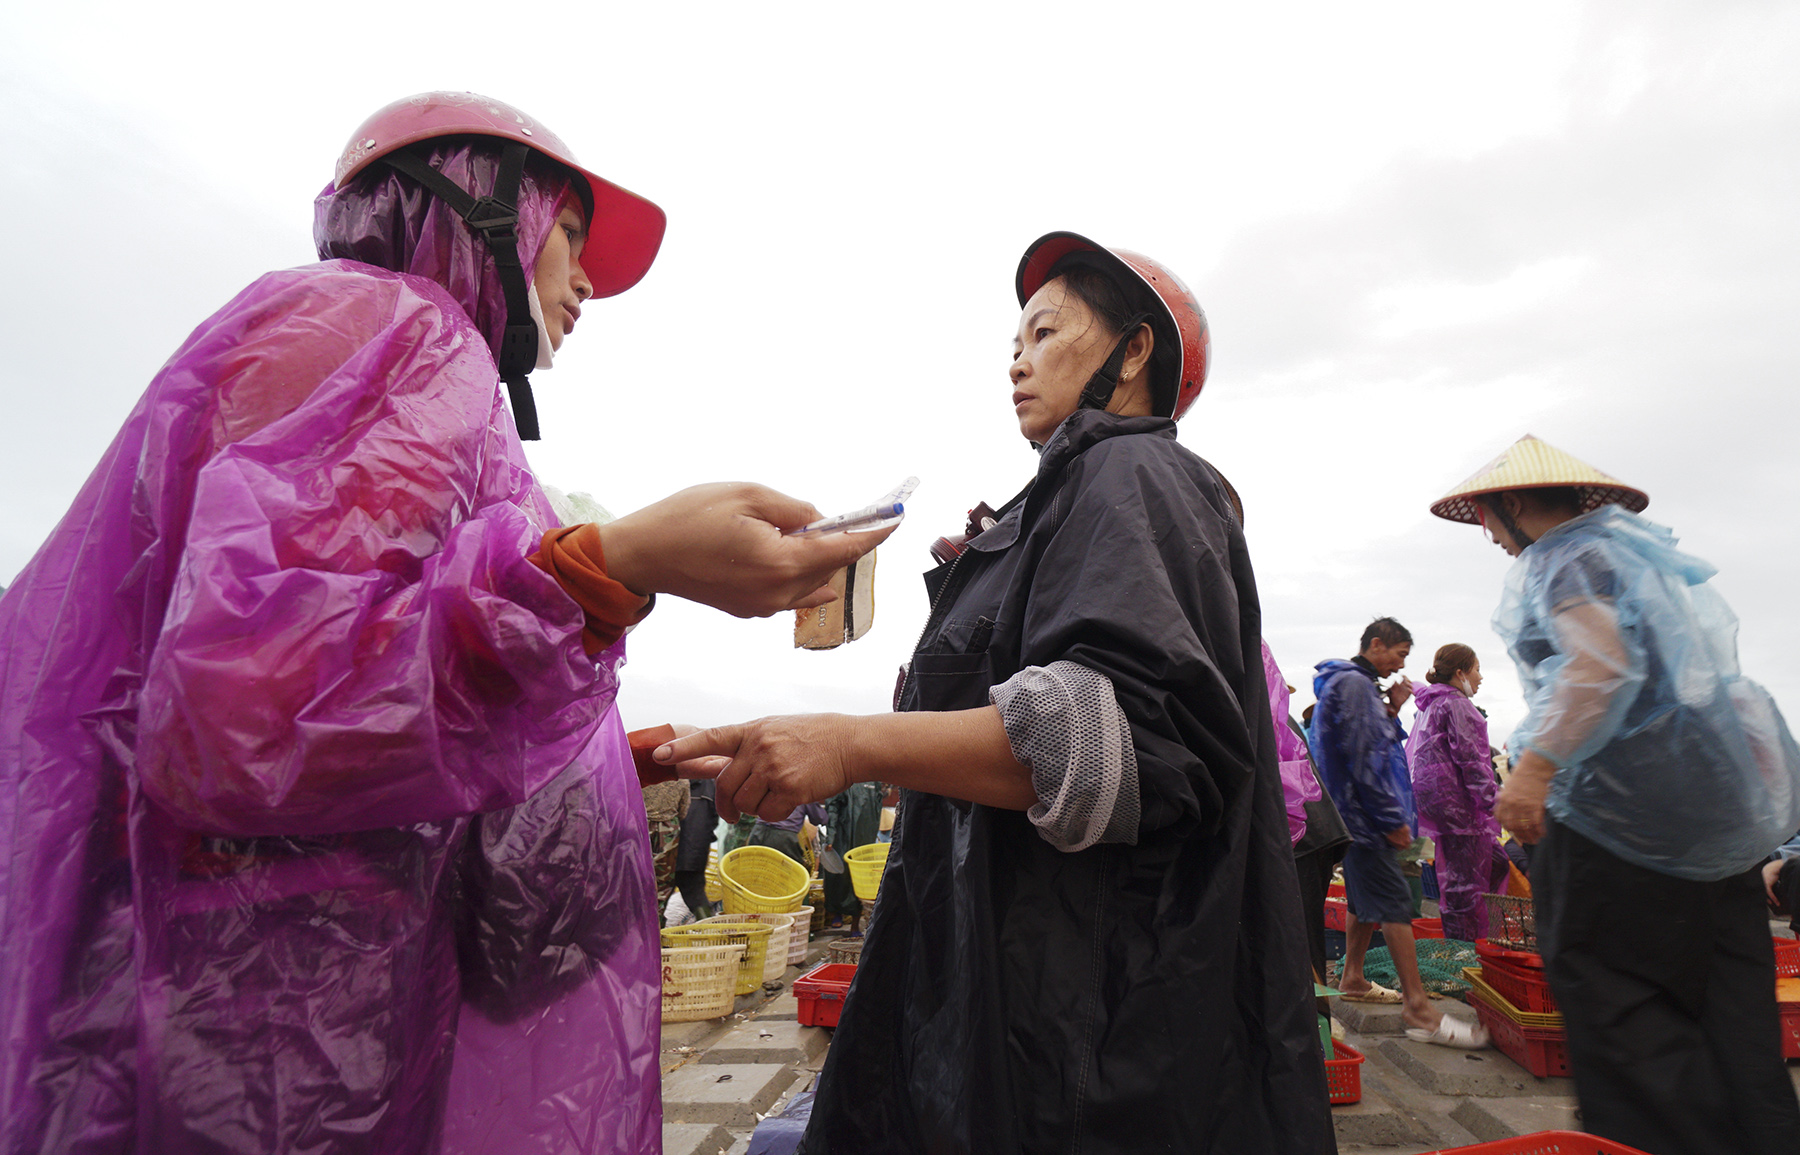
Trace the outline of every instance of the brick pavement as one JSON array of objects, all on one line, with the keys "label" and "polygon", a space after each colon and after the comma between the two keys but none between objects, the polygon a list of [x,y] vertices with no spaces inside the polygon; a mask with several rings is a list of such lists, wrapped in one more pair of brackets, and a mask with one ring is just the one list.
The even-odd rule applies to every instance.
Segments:
[{"label": "brick pavement", "polygon": [[[1334,1001],[1334,1015],[1346,1026],[1345,1041],[1366,1056],[1361,1070],[1362,1102],[1333,1109],[1341,1155],[1416,1155],[1544,1130],[1579,1128],[1572,1085],[1566,1078],[1536,1078],[1496,1050],[1462,1052],[1404,1039],[1398,1009]],[[740,997],[732,1017],[703,1023],[669,1024],[662,1033],[665,1155],[742,1155],[759,1116],[778,1112],[793,1095],[806,1089],[822,1063],[830,1031],[799,1026],[791,982],[823,958],[826,937],[811,943],[805,965],[785,971],[779,990]],[[1445,999],[1447,1012],[1473,1018],[1465,1004]],[[1788,1065],[1800,1092],[1800,1060]]]}]

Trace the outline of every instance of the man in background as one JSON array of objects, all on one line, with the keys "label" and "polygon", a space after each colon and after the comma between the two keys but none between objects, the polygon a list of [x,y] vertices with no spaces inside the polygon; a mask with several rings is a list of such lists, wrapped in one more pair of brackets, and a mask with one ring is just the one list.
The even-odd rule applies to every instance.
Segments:
[{"label": "man in background", "polygon": [[[1416,823],[1402,729],[1396,716],[1411,694],[1410,683],[1402,677],[1384,692],[1377,683],[1401,672],[1414,644],[1410,632],[1391,616],[1372,621],[1361,636],[1358,655],[1348,660],[1327,660],[1317,665],[1313,690],[1317,700],[1309,738],[1314,762],[1351,838],[1343,861],[1348,911],[1344,966],[1339,988],[1342,997],[1353,1002],[1403,1004],[1402,1016],[1411,1038],[1470,1050],[1487,1045],[1485,1030],[1434,1009],[1419,973],[1412,927],[1412,893],[1398,855],[1411,846]],[[1368,981],[1362,970],[1375,926],[1380,925],[1403,990],[1395,992]]]}]

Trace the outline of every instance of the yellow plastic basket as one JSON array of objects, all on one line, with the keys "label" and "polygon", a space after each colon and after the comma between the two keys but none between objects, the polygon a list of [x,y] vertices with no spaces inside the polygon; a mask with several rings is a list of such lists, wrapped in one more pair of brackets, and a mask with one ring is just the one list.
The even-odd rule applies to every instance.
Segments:
[{"label": "yellow plastic basket", "polygon": [[722,946],[688,946],[662,949],[662,989],[661,1018],[664,1023],[696,1021],[721,1017],[731,1013],[735,1004],[735,989],[744,947],[734,944]]},{"label": "yellow plastic basket", "polygon": [[1464,968],[1462,972],[1464,979],[1474,991],[1486,1000],[1493,1009],[1498,1010],[1520,1026],[1536,1030],[1561,1030],[1563,1026],[1563,1015],[1559,1012],[1530,1012],[1521,1010],[1515,1006],[1482,978],[1480,968]]},{"label": "yellow plastic basket", "polygon": [[724,892],[724,913],[793,913],[804,903],[810,883],[810,876],[804,867],[780,852],[766,847],[745,846],[733,850],[721,860],[720,871]]},{"label": "yellow plastic basket", "polygon": [[664,948],[692,947],[737,946],[744,948],[734,987],[734,995],[750,994],[758,989],[763,982],[772,927],[760,923],[708,924],[695,923],[661,930],[661,941]]},{"label": "yellow plastic basket", "polygon": [[725,914],[713,916],[692,925],[758,923],[771,927],[771,932],[767,946],[763,981],[773,981],[779,979],[788,965],[789,941],[796,923],[796,915],[760,913],[756,914]]},{"label": "yellow plastic basket", "polygon": [[855,896],[866,903],[876,900],[891,843],[873,843],[850,850],[842,856],[849,871]]},{"label": "yellow plastic basket", "polygon": [[705,869],[705,896],[708,902],[720,903],[724,896],[723,884],[719,872],[719,856],[716,848],[709,851],[708,863]]}]

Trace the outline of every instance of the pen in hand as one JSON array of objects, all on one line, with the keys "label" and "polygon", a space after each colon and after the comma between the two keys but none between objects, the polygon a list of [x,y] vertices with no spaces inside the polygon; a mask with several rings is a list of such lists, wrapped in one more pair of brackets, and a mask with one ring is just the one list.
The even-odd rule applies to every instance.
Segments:
[{"label": "pen in hand", "polygon": [[904,503],[895,501],[821,519],[784,532],[784,536],[796,536],[855,530],[873,525],[903,515]]}]

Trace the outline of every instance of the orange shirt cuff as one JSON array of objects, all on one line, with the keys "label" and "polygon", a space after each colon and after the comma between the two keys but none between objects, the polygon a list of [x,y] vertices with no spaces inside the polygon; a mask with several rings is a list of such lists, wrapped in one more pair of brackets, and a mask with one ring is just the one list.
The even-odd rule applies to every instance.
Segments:
[{"label": "orange shirt cuff", "polygon": [[593,657],[613,645],[628,627],[644,619],[654,606],[654,597],[641,597],[607,575],[598,525],[591,523],[554,529],[545,534],[538,550],[527,559],[549,574],[582,609],[586,619],[582,637],[584,652]]}]

